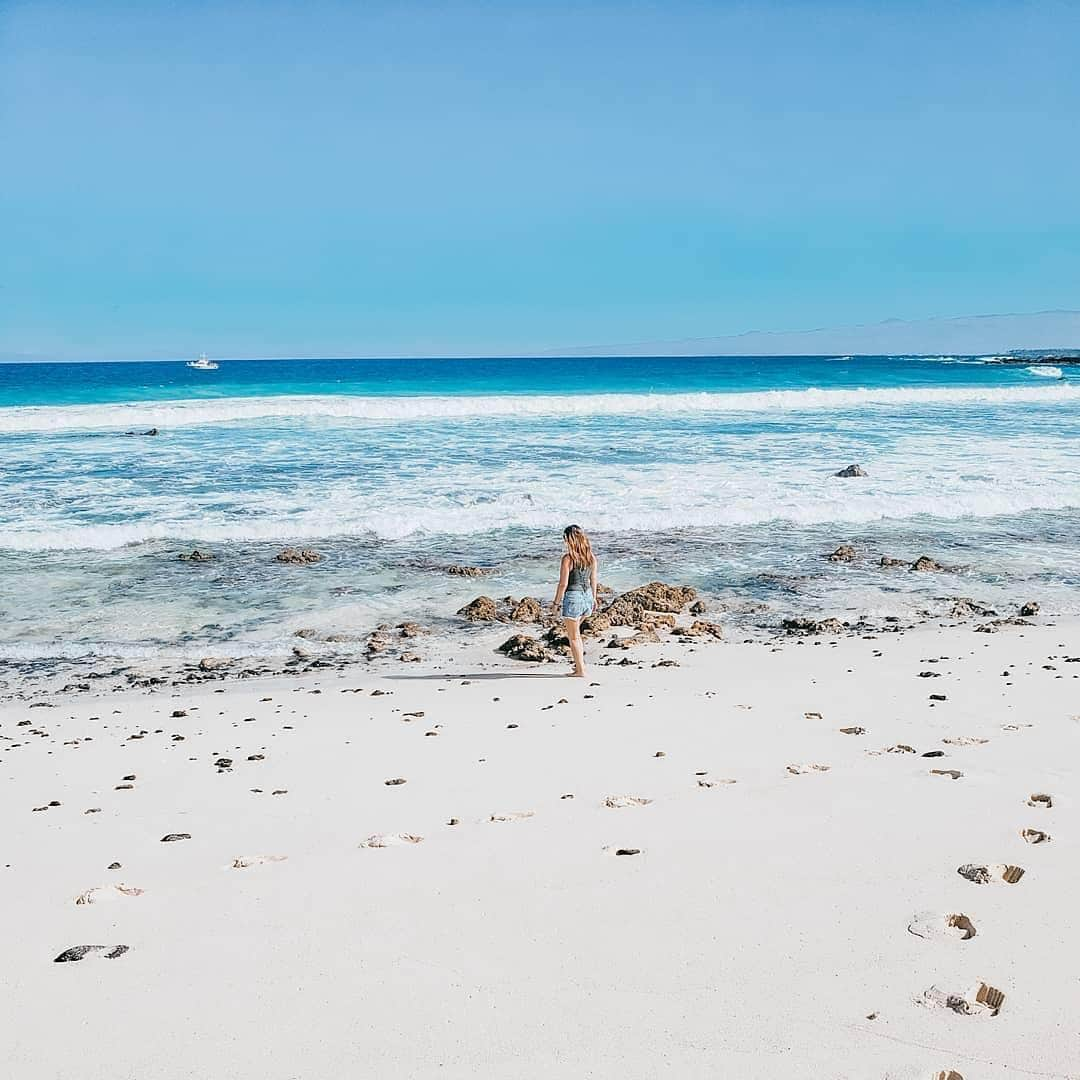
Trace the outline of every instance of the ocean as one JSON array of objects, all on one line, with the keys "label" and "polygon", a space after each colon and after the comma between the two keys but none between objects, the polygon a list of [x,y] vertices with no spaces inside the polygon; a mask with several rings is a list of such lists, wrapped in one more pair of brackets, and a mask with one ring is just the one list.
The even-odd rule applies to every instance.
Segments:
[{"label": "ocean", "polygon": [[[1007,365],[976,357],[733,358],[223,361],[217,371],[195,371],[180,363],[0,364],[0,658],[11,677],[63,660],[182,661],[212,654],[238,657],[287,655],[302,627],[356,635],[408,618],[450,628],[456,608],[478,593],[551,596],[564,524],[578,522],[594,535],[603,581],[618,589],[657,579],[694,585],[734,627],[774,626],[791,614],[880,619],[943,611],[952,596],[968,596],[1005,610],[1031,598],[1051,612],[1080,612],[1080,368]],[[954,569],[933,575],[879,567],[881,554],[910,559],[926,553]],[[272,557],[286,544],[314,547],[324,560],[306,568],[280,565]],[[449,563],[495,568],[481,580],[447,576]],[[843,542],[861,553],[855,564],[831,564],[823,557]],[[837,479],[836,471],[855,462],[867,471],[865,478]],[[214,553],[205,564],[178,559],[194,546]]]}]

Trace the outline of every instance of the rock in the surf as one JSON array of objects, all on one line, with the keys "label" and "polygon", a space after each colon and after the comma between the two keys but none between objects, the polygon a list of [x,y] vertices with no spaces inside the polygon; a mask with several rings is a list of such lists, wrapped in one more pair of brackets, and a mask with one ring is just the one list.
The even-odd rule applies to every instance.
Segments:
[{"label": "rock in the surf", "polygon": [[322,560],[322,555],[311,549],[298,549],[290,546],[284,548],[274,558],[276,562],[297,565],[304,565],[316,563]]},{"label": "rock in the surf", "polygon": [[858,464],[852,464],[837,472],[833,475],[839,478],[854,478],[867,477],[868,473]]},{"label": "rock in the surf", "polygon": [[827,560],[834,563],[848,563],[855,562],[858,558],[856,550],[853,546],[846,544],[842,544],[835,549],[832,553],[827,556]]},{"label": "rock in the surf", "polygon": [[189,553],[181,553],[177,556],[180,561],[199,562],[211,561],[214,557],[213,553],[196,548]]}]

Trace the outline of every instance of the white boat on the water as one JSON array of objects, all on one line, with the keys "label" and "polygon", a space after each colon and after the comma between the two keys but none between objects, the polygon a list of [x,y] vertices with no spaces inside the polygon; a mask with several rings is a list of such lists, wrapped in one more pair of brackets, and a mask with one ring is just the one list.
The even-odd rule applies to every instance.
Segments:
[{"label": "white boat on the water", "polygon": [[209,360],[206,354],[202,353],[197,360],[187,362],[186,367],[198,370],[216,370],[220,367],[216,362]]}]

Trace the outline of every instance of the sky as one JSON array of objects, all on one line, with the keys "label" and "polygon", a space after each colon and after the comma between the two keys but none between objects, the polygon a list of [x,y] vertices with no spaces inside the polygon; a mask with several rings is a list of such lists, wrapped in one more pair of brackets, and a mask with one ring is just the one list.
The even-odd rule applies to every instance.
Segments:
[{"label": "sky", "polygon": [[483,355],[939,316],[1080,308],[1080,64],[1080,3],[1012,2],[705,3],[403,2],[0,2],[0,358],[109,359],[215,356]]}]

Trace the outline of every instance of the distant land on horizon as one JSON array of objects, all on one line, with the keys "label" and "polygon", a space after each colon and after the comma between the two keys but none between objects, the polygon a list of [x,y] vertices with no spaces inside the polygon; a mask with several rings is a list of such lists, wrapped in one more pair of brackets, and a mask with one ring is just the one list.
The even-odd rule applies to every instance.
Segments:
[{"label": "distant land on horizon", "polygon": [[[217,359],[430,359],[560,357],[650,357],[793,356],[986,355],[1029,352],[1068,353],[1080,350],[1080,310],[1060,310],[1018,314],[993,314],[934,318],[918,320],[889,319],[878,323],[789,331],[751,331],[714,337],[643,341],[542,349],[532,351],[416,353],[344,351],[302,357],[295,352],[244,356],[215,351],[209,343],[205,350]],[[102,355],[91,360],[9,353],[0,354],[0,363],[171,362],[189,359],[194,356],[156,350],[142,357]]]},{"label": "distant land on horizon", "polygon": [[588,346],[563,351],[558,355],[581,356],[703,356],[868,355],[966,355],[1003,354],[1022,350],[1071,351],[1080,346],[1080,310],[1063,310],[1021,314],[995,314],[910,320],[892,319],[872,324],[793,331],[753,331],[717,337]]}]

